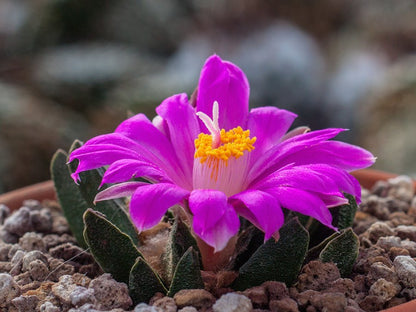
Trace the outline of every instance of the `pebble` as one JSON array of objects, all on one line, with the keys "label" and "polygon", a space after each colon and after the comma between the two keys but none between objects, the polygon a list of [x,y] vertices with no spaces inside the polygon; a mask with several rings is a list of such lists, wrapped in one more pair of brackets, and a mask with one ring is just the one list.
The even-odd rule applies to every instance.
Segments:
[{"label": "pebble", "polygon": [[14,212],[11,216],[6,219],[4,223],[4,229],[8,232],[15,235],[22,236],[27,232],[29,232],[33,230],[33,226],[31,221],[30,210],[28,207],[23,207],[18,210]]},{"label": "pebble", "polygon": [[397,283],[398,281],[398,277],[394,269],[389,267],[384,264],[380,262],[376,262],[371,265],[367,277],[370,283],[372,284],[376,282],[376,281],[380,279],[384,279],[388,281],[393,283]]},{"label": "pebble", "polygon": [[246,296],[234,293],[229,293],[222,296],[217,300],[213,306],[213,311],[216,312],[251,312],[253,308],[251,301]]},{"label": "pebble", "polygon": [[70,298],[71,304],[77,307],[81,306],[87,303],[89,303],[94,304],[96,300],[94,296],[94,290],[90,288],[86,288],[81,286],[76,286],[70,295]]},{"label": "pebble", "polygon": [[343,294],[334,292],[335,293],[321,293],[316,296],[311,297],[310,299],[310,303],[319,311],[343,312],[344,312],[347,305],[347,300]]},{"label": "pebble", "polygon": [[133,312],[163,312],[162,310],[156,307],[149,305],[148,305],[145,303],[141,303],[137,305],[136,305]]},{"label": "pebble", "polygon": [[42,304],[41,304],[39,308],[40,312],[60,312],[61,310],[60,308],[56,306],[52,303],[48,301],[47,301]]},{"label": "pebble", "polygon": [[30,251],[34,250],[39,251],[45,252],[46,251],[45,244],[43,240],[41,235],[34,232],[26,232],[19,240],[19,244],[22,248],[23,250]]},{"label": "pebble", "polygon": [[367,231],[369,236],[369,239],[374,243],[376,243],[380,237],[393,236],[394,232],[392,228],[387,225],[386,223],[378,221],[378,222],[373,223]]},{"label": "pebble", "polygon": [[273,312],[299,312],[298,305],[295,300],[292,299],[287,297],[279,300],[274,300],[270,301],[269,305],[269,309]]},{"label": "pebble", "polygon": [[416,287],[416,261],[411,258],[412,257],[406,256],[398,256],[394,259],[393,263],[398,276],[401,282],[405,287],[412,288]]},{"label": "pebble", "polygon": [[269,302],[266,286],[262,285],[250,288],[242,292],[242,294],[249,298],[253,304],[254,308],[264,308],[268,306]]},{"label": "pebble", "polygon": [[410,203],[414,195],[414,185],[411,178],[407,176],[399,176],[388,180],[389,187],[388,188],[387,195]]},{"label": "pebble", "polygon": [[157,300],[153,303],[153,306],[159,308],[161,311],[166,312],[175,312],[177,311],[177,307],[173,298],[168,297],[164,297]]},{"label": "pebble", "polygon": [[416,226],[402,225],[400,225],[396,227],[397,236],[404,240],[404,239],[408,239],[411,241],[412,241],[416,242]]},{"label": "pebble", "polygon": [[401,288],[399,284],[393,283],[388,281],[383,278],[379,278],[375,283],[371,285],[369,292],[370,295],[378,296],[386,302],[393,298],[394,296],[400,292]]},{"label": "pebble", "polygon": [[416,257],[416,242],[407,240],[403,240],[401,243],[401,247],[404,248],[409,251],[410,256],[412,257]]},{"label": "pebble", "polygon": [[376,245],[382,248],[386,251],[388,251],[393,247],[401,247],[401,240],[399,237],[393,236],[387,236],[383,237],[380,237],[377,241]]},{"label": "pebble", "polygon": [[39,301],[38,297],[33,295],[29,296],[24,296],[22,295],[12,300],[12,304],[17,308],[19,312],[36,312],[36,307]]},{"label": "pebble", "polygon": [[123,283],[119,283],[112,278],[110,274],[106,273],[92,280],[89,285],[89,288],[94,290],[95,297],[97,301],[97,305],[98,309],[114,309],[116,308],[127,309],[133,304],[132,300],[129,295],[127,285]]},{"label": "pebble", "polygon": [[211,307],[215,302],[215,297],[209,292],[203,289],[184,289],[176,293],[173,298],[174,298],[176,305],[180,308],[187,306],[192,306],[198,309],[207,309]]},{"label": "pebble", "polygon": [[1,273],[0,276],[0,308],[6,308],[9,303],[16,297],[20,295],[20,288],[15,281],[14,281],[12,276],[6,273]]},{"label": "pebble", "polygon": [[53,220],[50,212],[46,209],[42,209],[38,211],[31,211],[31,218],[34,230],[41,233],[47,233],[51,232],[53,224]]},{"label": "pebble", "polygon": [[183,308],[179,310],[177,311],[179,312],[197,312],[199,311],[195,308],[190,306],[188,306]]},{"label": "pebble", "polygon": [[65,275],[59,278],[59,282],[53,285],[52,288],[52,294],[56,297],[62,302],[66,304],[70,304],[71,302],[71,295],[76,288],[77,286],[73,281],[71,276],[69,275]]},{"label": "pebble", "polygon": [[47,257],[40,251],[38,250],[35,250],[25,253],[22,259],[22,270],[24,271],[28,271],[30,263],[36,260],[38,260],[45,264],[49,264],[48,263]]},{"label": "pebble", "polygon": [[336,280],[341,277],[338,269],[335,264],[330,262],[324,263],[320,261],[311,261],[304,266],[298,278],[298,284],[297,288],[301,291],[308,289],[315,290],[323,290],[329,287],[330,283]]}]

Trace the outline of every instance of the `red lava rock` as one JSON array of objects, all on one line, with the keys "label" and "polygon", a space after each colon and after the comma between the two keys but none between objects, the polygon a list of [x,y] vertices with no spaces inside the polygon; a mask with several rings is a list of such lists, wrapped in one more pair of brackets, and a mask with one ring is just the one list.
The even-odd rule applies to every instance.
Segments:
[{"label": "red lava rock", "polygon": [[344,312],[347,305],[347,300],[343,294],[334,292],[335,293],[321,293],[316,296],[310,298],[310,302],[317,310],[322,311],[340,312]]},{"label": "red lava rock", "polygon": [[152,305],[157,308],[160,308],[162,311],[167,312],[175,312],[177,311],[177,307],[173,298],[168,297],[164,297],[155,301]]},{"label": "red lava rock", "polygon": [[250,288],[241,293],[249,298],[253,304],[253,307],[258,308],[264,308],[268,306],[269,301],[268,294],[266,286],[263,285]]},{"label": "red lava rock", "polygon": [[359,303],[360,308],[367,312],[377,312],[383,309],[384,303],[383,299],[377,296],[372,295],[368,295],[370,296],[366,296],[363,300],[362,299]]},{"label": "red lava rock", "polygon": [[345,278],[340,278],[331,283],[331,284],[329,288],[324,291],[327,292],[332,292],[341,293],[347,298],[349,298],[354,299],[356,296],[356,292],[354,287],[354,283],[351,279]]},{"label": "red lava rock", "polygon": [[274,300],[270,301],[269,305],[269,309],[273,312],[297,312],[299,311],[297,302],[296,301],[292,299],[287,297],[279,300]]},{"label": "red lava rock", "polygon": [[298,283],[297,288],[301,291],[308,289],[315,290],[323,290],[329,287],[330,283],[336,280],[341,277],[338,269],[334,263],[324,263],[320,261],[311,261],[303,267],[302,271],[298,278]]},{"label": "red lava rock", "polygon": [[177,306],[180,308],[187,306],[193,306],[198,309],[207,309],[211,307],[216,301],[214,296],[209,292],[203,289],[185,289],[180,291],[174,295],[174,300]]},{"label": "red lava rock", "polygon": [[266,288],[269,300],[270,301],[276,299],[281,299],[289,296],[289,292],[285,283],[274,281],[269,281],[262,284],[265,288]]},{"label": "red lava rock", "polygon": [[410,256],[410,254],[408,250],[404,248],[400,247],[391,247],[388,253],[391,260],[393,260],[398,256],[400,255],[405,256]]}]

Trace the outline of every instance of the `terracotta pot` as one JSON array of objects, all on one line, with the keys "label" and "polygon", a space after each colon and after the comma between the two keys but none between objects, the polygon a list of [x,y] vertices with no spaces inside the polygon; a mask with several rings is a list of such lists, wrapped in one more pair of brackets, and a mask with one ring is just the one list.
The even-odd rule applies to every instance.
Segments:
[{"label": "terracotta pot", "polygon": [[[46,199],[57,199],[52,181],[46,181],[41,183],[36,184],[3,194],[0,194],[0,204],[6,204],[11,210],[15,210],[19,208],[24,200],[29,199],[43,200]],[[372,169],[364,169],[353,172],[353,174],[360,182],[363,187],[367,188],[371,188],[377,180],[385,180],[398,176],[394,174]],[[416,311],[416,299],[408,302],[379,312],[412,312]],[[416,181],[414,181],[415,191],[416,189]]]}]

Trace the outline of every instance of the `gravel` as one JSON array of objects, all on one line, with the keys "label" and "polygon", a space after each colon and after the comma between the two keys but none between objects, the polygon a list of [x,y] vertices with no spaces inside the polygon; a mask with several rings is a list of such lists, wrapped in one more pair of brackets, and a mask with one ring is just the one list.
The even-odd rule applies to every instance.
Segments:
[{"label": "gravel", "polygon": [[[78,246],[56,202],[48,201],[41,203],[32,200],[24,202],[19,210],[12,212],[5,205],[0,205],[0,311],[31,311],[54,312],[62,311],[79,312],[87,311],[140,312],[251,311],[273,311],[286,312],[309,311],[345,311],[349,312],[378,311],[416,298],[416,199],[411,181],[408,177],[399,177],[387,182],[378,182],[371,191],[363,190],[362,203],[359,207],[353,228],[359,237],[360,245],[359,255],[351,276],[342,279],[335,264],[312,261],[303,267],[296,284],[290,288],[279,282],[271,281],[241,292],[233,292],[228,286],[236,276],[231,272],[221,272],[216,275],[203,271],[203,278],[207,286],[206,290],[182,290],[170,298],[158,293],[148,302],[134,306],[128,292],[127,285],[115,281],[110,275],[103,272],[89,253]],[[210,287],[213,281],[222,281],[216,289]]]}]

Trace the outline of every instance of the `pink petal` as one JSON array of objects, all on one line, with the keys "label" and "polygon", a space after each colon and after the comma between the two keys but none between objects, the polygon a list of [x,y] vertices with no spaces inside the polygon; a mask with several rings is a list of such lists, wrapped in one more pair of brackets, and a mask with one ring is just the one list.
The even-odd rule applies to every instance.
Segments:
[{"label": "pink petal", "polygon": [[280,141],[290,127],[297,115],[284,109],[279,109],[275,107],[259,107],[251,110],[248,119],[247,127],[250,131],[250,137],[256,137],[255,148],[251,153],[251,158],[255,159]]},{"label": "pink petal", "polygon": [[101,186],[106,183],[115,183],[124,182],[136,177],[142,177],[154,182],[167,182],[172,183],[172,181],[168,178],[166,174],[153,164],[143,161],[133,160],[127,159],[123,159],[118,161],[113,162],[106,171],[101,182]]},{"label": "pink petal", "polygon": [[189,207],[194,216],[193,219],[193,229],[196,234],[209,245],[215,249],[215,252],[222,250],[227,244],[230,238],[237,234],[239,227],[239,218],[233,207],[227,202],[227,198],[225,194],[219,191],[213,190],[203,190],[199,189],[192,192],[189,198]]},{"label": "pink petal", "polygon": [[187,178],[192,182],[192,169],[194,160],[195,146],[194,141],[200,132],[199,125],[195,111],[188,102],[187,95],[185,94],[179,94],[168,98],[161,103],[156,109],[156,112],[162,117],[168,128],[169,136],[174,149]]},{"label": "pink petal", "polygon": [[257,190],[247,190],[231,197],[232,200],[240,200],[245,206],[238,205],[234,205],[240,215],[244,217],[265,233],[265,241],[269,239],[283,224],[284,220],[284,216],[278,201],[271,194]]},{"label": "pink petal", "polygon": [[[240,68],[229,62],[223,61],[216,55],[212,55],[206,62],[202,69],[199,82],[196,107],[198,111],[203,112],[212,118],[212,107],[215,100],[219,103],[219,127],[228,130],[240,126],[244,128],[247,122],[249,98],[249,84],[247,78]],[[200,122],[201,129],[206,129],[204,124]]]},{"label": "pink petal", "polygon": [[248,176],[248,181],[251,182],[262,178],[270,174],[285,165],[281,162],[286,158],[295,153],[302,155],[303,152],[317,144],[332,138],[339,134],[339,133],[345,129],[330,128],[328,129],[314,131],[295,136],[287,140],[275,145],[257,159],[253,164]]},{"label": "pink petal", "polygon": [[332,216],[325,204],[319,197],[314,194],[301,190],[295,188],[287,187],[276,187],[265,190],[269,193],[276,197],[280,203],[282,207],[310,216],[314,218],[319,221],[326,226],[332,229],[337,230],[332,224]]},{"label": "pink petal", "polygon": [[132,196],[130,204],[130,215],[134,224],[135,224],[138,230],[141,231],[148,229],[159,223],[161,219],[168,209],[172,206],[179,203],[189,195],[189,192],[176,185],[168,183],[159,183],[157,184],[147,184],[140,187],[136,190]]},{"label": "pink petal", "polygon": [[138,188],[142,186],[147,185],[147,183],[139,182],[124,182],[126,183],[121,183],[110,187],[102,191],[97,194],[94,200],[94,202],[113,199],[117,198],[128,197],[132,195],[136,190]]}]

